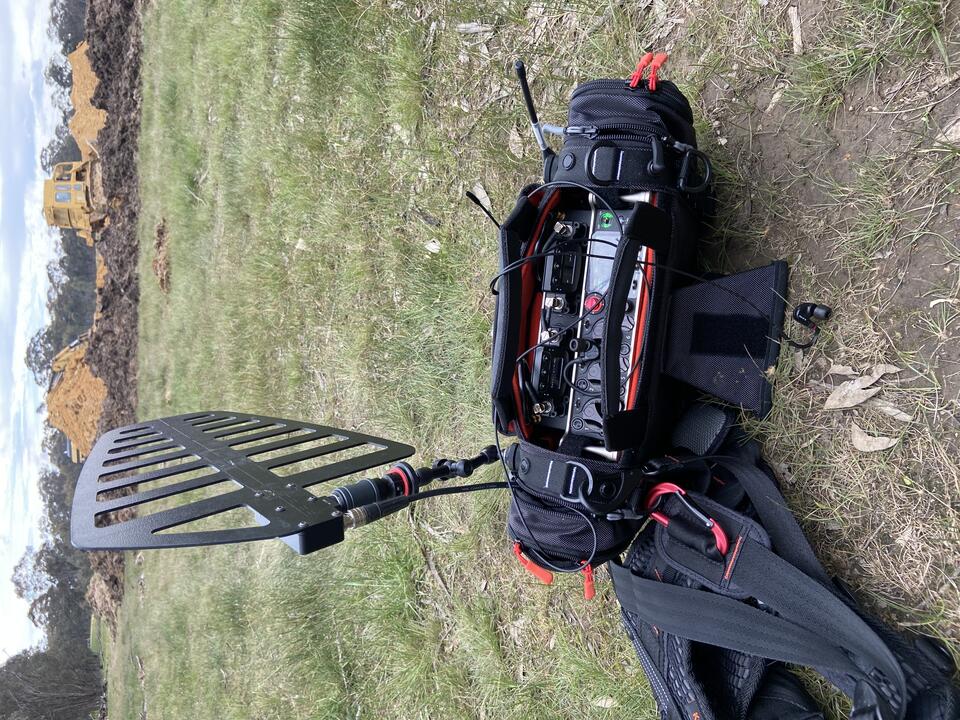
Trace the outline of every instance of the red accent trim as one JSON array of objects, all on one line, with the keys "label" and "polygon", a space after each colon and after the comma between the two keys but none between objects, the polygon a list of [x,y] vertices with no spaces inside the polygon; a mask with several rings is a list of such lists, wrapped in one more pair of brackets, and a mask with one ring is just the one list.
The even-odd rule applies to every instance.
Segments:
[{"label": "red accent trim", "polygon": [[744,536],[739,535],[733,553],[727,564],[727,568],[724,574],[724,580],[729,580],[735,563],[740,551]]},{"label": "red accent trim", "polygon": [[720,553],[725,556],[729,547],[728,540],[725,533],[719,524],[715,519],[711,518],[712,524],[711,531],[714,537],[717,548]]},{"label": "red accent trim", "polygon": [[651,518],[666,528],[668,526],[670,521],[666,516],[661,513],[657,512],[651,512],[650,515]]},{"label": "red accent trim", "polygon": [[629,87],[636,88],[643,77],[643,73],[654,58],[654,52],[648,52],[639,59],[635,70],[630,79]]},{"label": "red accent trim", "polygon": [[[527,336],[529,344],[525,347],[521,344],[518,348],[518,355],[539,342],[538,332],[540,328],[535,324],[530,322],[531,314],[527,312],[526,298],[533,292],[533,305],[542,304],[542,292],[535,292],[534,286],[535,276],[533,263],[526,263],[521,270],[521,281],[520,304],[521,311],[519,333],[521,340]],[[559,201],[561,193],[555,192],[548,200],[544,207],[539,209],[540,215],[527,252],[528,257],[534,252],[548,214]],[[515,370],[513,377],[513,387],[518,423],[522,437],[526,439],[530,439],[530,429],[522,413],[523,406],[518,374]],[[532,371],[533,363],[532,352],[527,358],[528,365]],[[532,195],[529,200],[534,201]],[[539,312],[535,316],[539,318]]]},{"label": "red accent trim", "polygon": [[552,584],[553,580],[553,574],[549,571],[541,567],[523,555],[521,546],[519,542],[515,542],[513,548],[514,553],[523,567],[544,584]]},{"label": "red accent trim", "polygon": [[650,73],[648,85],[649,90],[652,92],[656,90],[658,72],[668,59],[669,57],[667,53],[659,53],[654,57],[650,67]]},{"label": "red accent trim", "polygon": [[636,368],[628,383],[627,400],[626,408],[633,408],[636,402],[639,389],[639,379],[642,369],[638,364],[643,351],[643,343],[647,320],[652,299],[649,290],[652,286],[655,260],[655,252],[650,248],[646,248],[643,260],[647,263],[641,270],[644,280],[639,291],[638,301],[640,305],[634,330],[635,337],[633,345],[634,349],[631,359],[630,368]]},{"label": "red accent trim", "polygon": [[596,593],[592,565],[586,564],[581,572],[584,576],[584,597],[586,600],[590,600],[594,598]]}]

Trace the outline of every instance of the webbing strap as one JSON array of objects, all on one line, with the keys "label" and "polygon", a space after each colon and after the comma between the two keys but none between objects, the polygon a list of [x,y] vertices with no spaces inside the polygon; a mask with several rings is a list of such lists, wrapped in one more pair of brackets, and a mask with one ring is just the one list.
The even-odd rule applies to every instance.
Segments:
[{"label": "webbing strap", "polygon": [[732,473],[747,494],[774,546],[772,551],[747,536],[738,537],[727,560],[725,575],[732,588],[759,601],[776,615],[713,592],[666,584],[640,577],[621,565],[611,564],[610,570],[621,605],[651,625],[685,638],[782,661],[817,667],[854,700],[854,717],[864,712],[867,703],[885,720],[903,718],[908,690],[901,666],[887,645],[841,597],[817,558],[778,489],[766,473],[757,467],[748,447],[740,450],[740,458],[724,457],[716,463]]},{"label": "webbing strap", "polygon": [[817,558],[808,540],[788,507],[785,499],[767,475],[754,464],[741,459],[723,458],[716,463],[732,472],[749,497],[777,553],[789,563],[828,589],[833,587],[833,582]]},{"label": "webbing strap", "polygon": [[620,564],[610,562],[608,566],[621,607],[660,630],[689,640],[706,643],[763,657],[808,666],[830,667],[838,671],[847,671],[850,661],[839,649],[828,644],[815,632],[734,599],[716,594],[642,578]]},{"label": "webbing strap", "polygon": [[902,720],[904,711],[905,681],[898,663],[885,645],[856,614],[825,589],[755,542],[746,539],[741,545],[736,562],[737,584],[746,588],[777,615],[719,594],[642,578],[622,565],[611,563],[609,568],[619,600],[623,608],[663,631],[684,638],[771,659],[813,667],[831,676],[849,676],[855,683],[843,689],[851,695],[862,682],[872,686],[885,682],[884,694],[895,698],[895,709],[878,696],[877,712],[882,720]]}]

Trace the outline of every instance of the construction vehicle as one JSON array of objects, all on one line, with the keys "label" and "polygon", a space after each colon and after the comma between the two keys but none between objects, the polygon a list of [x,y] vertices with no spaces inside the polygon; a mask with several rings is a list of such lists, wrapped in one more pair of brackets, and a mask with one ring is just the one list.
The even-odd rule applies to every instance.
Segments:
[{"label": "construction vehicle", "polygon": [[44,216],[49,226],[74,229],[85,239],[89,245],[93,245],[93,232],[103,226],[106,216],[102,190],[99,185],[98,160],[94,158],[80,162],[58,163],[53,170],[53,177],[45,181],[44,190]]}]

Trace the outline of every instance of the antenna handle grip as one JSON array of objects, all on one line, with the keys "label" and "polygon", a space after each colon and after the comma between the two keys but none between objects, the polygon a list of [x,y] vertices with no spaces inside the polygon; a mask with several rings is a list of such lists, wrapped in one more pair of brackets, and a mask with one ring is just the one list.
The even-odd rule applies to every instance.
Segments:
[{"label": "antenna handle grip", "polygon": [[378,478],[366,478],[350,485],[339,487],[333,490],[332,497],[341,511],[345,511],[390,499],[403,494],[402,486],[398,488],[398,481],[390,475]]},{"label": "antenna handle grip", "polygon": [[533,125],[539,123],[538,118],[527,79],[525,66],[522,60],[517,59],[515,63],[514,67],[524,99],[528,114]]}]

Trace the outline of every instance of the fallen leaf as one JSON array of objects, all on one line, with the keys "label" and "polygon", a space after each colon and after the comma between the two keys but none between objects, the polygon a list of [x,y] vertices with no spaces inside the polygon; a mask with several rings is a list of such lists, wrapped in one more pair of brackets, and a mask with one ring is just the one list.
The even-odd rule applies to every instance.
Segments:
[{"label": "fallen leaf", "polygon": [[808,360],[804,355],[803,350],[796,350],[794,354],[794,364],[795,368],[798,373],[802,373],[806,369],[807,361]]},{"label": "fallen leaf", "polygon": [[871,375],[878,379],[884,375],[891,374],[901,373],[903,369],[893,365],[885,364],[877,364],[872,370]]},{"label": "fallen leaf", "polygon": [[938,140],[954,144],[960,141],[960,118],[956,118],[948,124],[938,136]]},{"label": "fallen leaf", "polygon": [[490,199],[483,185],[478,182],[472,187],[472,192],[486,209],[491,210],[492,206]]},{"label": "fallen leaf", "polygon": [[941,298],[934,300],[930,301],[929,306],[931,309],[941,304],[956,304],[960,303],[960,299],[954,298]]},{"label": "fallen leaf", "polygon": [[888,401],[880,399],[872,399],[867,404],[868,407],[875,409],[881,413],[898,421],[908,423],[913,421],[913,417],[892,403]]},{"label": "fallen leaf", "polygon": [[834,410],[851,408],[861,404],[881,391],[880,387],[867,389],[861,384],[871,378],[858,378],[844,382],[835,388],[824,404],[824,410]]},{"label": "fallen leaf", "polygon": [[850,377],[857,376],[857,372],[849,365],[844,365],[832,364],[827,372],[827,375],[842,375]]},{"label": "fallen leaf", "polygon": [[614,698],[608,696],[599,698],[594,701],[594,706],[602,708],[607,709],[615,707],[617,703]]},{"label": "fallen leaf", "polygon": [[868,434],[859,427],[856,423],[851,423],[851,436],[852,442],[855,448],[863,452],[875,452],[890,449],[898,443],[900,439],[882,436],[873,436]]},{"label": "fallen leaf", "polygon": [[787,84],[785,83],[778,83],[773,92],[770,100],[764,111],[767,114],[771,113],[779,103],[785,91]]}]

